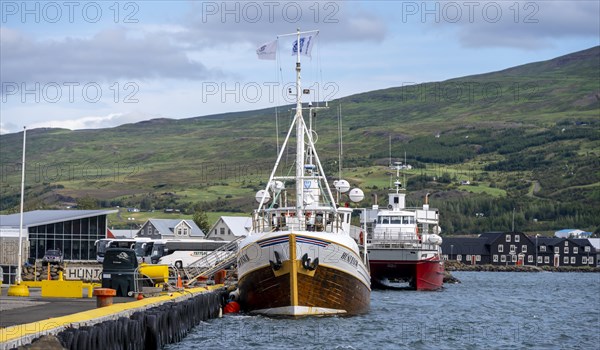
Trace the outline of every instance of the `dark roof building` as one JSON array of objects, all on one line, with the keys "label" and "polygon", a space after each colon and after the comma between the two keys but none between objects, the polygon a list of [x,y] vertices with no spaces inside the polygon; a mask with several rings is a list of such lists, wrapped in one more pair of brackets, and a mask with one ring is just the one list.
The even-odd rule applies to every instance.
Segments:
[{"label": "dark roof building", "polygon": [[[108,214],[117,212],[117,210],[38,210],[23,213],[23,236],[29,240],[29,251],[27,255],[31,258],[42,259],[46,250],[55,249],[61,250],[65,260],[96,260],[96,252],[95,241],[106,237],[107,218]],[[10,215],[0,215],[0,237],[19,237],[20,214],[12,214]]]},{"label": "dark roof building", "polygon": [[514,264],[525,265],[580,266],[595,265],[596,251],[588,239],[528,236],[520,232],[491,232],[482,234],[478,237],[444,237],[442,245],[443,258],[447,260],[455,260],[467,264],[482,264],[505,265]]}]

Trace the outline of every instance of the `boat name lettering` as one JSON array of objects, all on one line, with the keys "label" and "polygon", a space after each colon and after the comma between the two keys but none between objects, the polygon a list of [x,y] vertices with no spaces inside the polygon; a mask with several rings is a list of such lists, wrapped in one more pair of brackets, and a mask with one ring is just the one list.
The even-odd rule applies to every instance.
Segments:
[{"label": "boat name lettering", "polygon": [[248,262],[250,260],[247,254],[243,254],[243,255],[239,257],[238,262],[238,266],[241,266]]},{"label": "boat name lettering", "polygon": [[341,257],[341,259],[356,267],[358,266],[358,260],[352,256],[344,252]]}]

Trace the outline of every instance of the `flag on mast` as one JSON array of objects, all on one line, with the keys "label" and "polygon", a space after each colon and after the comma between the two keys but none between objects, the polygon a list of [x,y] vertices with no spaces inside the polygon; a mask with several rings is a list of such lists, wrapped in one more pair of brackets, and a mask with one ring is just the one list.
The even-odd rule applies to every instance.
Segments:
[{"label": "flag on mast", "polygon": [[[302,37],[299,38],[300,48],[300,55],[305,55],[303,56],[311,57],[312,46],[312,40],[313,36],[311,34],[310,36]],[[298,40],[294,40],[293,42],[292,51],[292,55],[296,55],[298,51]]]},{"label": "flag on mast", "polygon": [[259,47],[256,51],[258,58],[258,59],[269,60],[275,60],[276,58],[277,44],[277,40],[275,40],[264,44]]}]

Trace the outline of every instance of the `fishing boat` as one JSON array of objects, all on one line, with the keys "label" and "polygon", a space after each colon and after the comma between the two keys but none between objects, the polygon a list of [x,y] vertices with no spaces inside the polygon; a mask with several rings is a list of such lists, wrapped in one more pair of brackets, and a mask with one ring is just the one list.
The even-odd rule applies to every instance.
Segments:
[{"label": "fishing boat", "polygon": [[[237,261],[239,302],[243,310],[250,313],[275,316],[354,315],[368,312],[370,305],[370,277],[366,263],[360,253],[357,243],[350,235],[352,208],[337,205],[337,196],[346,195],[354,202],[362,200],[365,194],[358,188],[351,189],[346,180],[335,181],[337,195],[335,199],[315,148],[314,131],[309,124],[315,110],[308,105],[309,127],[303,116],[302,91],[300,84],[300,50],[297,50],[296,69],[296,105],[295,114],[266,186],[255,195],[259,207],[253,212],[251,229],[247,237],[240,243]],[[291,142],[295,130],[295,159],[292,169],[282,169],[281,160]],[[307,32],[294,33],[297,47],[301,47],[301,36]]]},{"label": "fishing boat", "polygon": [[396,170],[396,178],[393,189],[388,195],[388,206],[380,209],[377,204],[365,213],[366,220],[367,242],[371,279],[373,288],[405,288],[417,290],[438,290],[443,286],[444,269],[441,248],[442,238],[440,237],[439,214],[438,210],[429,207],[427,194],[421,208],[406,208],[406,192],[400,180],[400,170],[407,167],[398,161],[392,168]]}]

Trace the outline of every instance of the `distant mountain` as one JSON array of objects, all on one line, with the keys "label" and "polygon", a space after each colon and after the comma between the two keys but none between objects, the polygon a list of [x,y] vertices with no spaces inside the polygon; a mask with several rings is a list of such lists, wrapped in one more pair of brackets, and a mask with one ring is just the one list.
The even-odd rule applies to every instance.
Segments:
[{"label": "distant mountain", "polygon": [[[344,172],[351,181],[382,195],[387,184],[390,140],[392,145],[391,154],[396,157],[407,157],[416,169],[409,179],[409,189],[415,189],[415,197],[428,190],[435,192],[441,206],[467,200],[489,200],[508,201],[530,210],[534,206],[554,211],[567,204],[579,208],[580,202],[597,211],[600,207],[600,145],[598,127],[600,120],[600,46],[545,61],[532,63],[495,72],[423,84],[366,92],[330,102],[330,109],[320,113],[316,119],[320,155],[330,173],[336,174],[339,144],[337,106],[343,105]],[[157,119],[105,129],[88,130],[38,129],[28,131],[27,162],[27,203],[31,208],[74,203],[82,197],[100,200],[101,205],[134,205],[148,208],[179,207],[190,210],[194,206],[212,210],[248,212],[252,206],[253,191],[266,181],[277,151],[274,108],[177,120]],[[17,207],[20,175],[21,138],[19,134],[0,135],[0,160],[2,164],[1,210],[9,210]],[[587,208],[568,213],[570,227],[594,230],[600,223],[587,217]],[[463,222],[448,223],[454,232],[475,227],[468,214],[449,207]],[[287,107],[280,107],[278,120],[281,143],[291,119]],[[557,226],[561,212],[545,218],[535,211],[536,222],[548,220]],[[467,187],[455,185],[462,178],[479,185]],[[533,230],[532,217],[523,216],[524,223]]]}]

